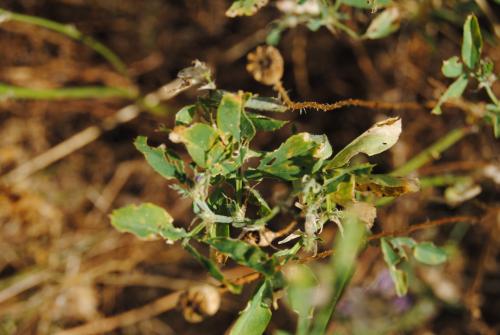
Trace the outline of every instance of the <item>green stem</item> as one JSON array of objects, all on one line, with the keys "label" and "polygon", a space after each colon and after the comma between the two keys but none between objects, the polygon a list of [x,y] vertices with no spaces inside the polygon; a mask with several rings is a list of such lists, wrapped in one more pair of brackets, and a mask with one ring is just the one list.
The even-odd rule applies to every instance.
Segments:
[{"label": "green stem", "polygon": [[418,154],[403,165],[398,168],[389,174],[396,176],[406,176],[413,172],[417,170],[428,163],[438,158],[440,154],[452,146],[460,140],[471,132],[471,128],[467,127],[464,127],[452,130],[430,146]]},{"label": "green stem", "polygon": [[311,321],[312,320],[310,316],[308,315],[299,315],[298,320],[296,335],[308,335],[308,331],[310,327]]},{"label": "green stem", "polygon": [[74,25],[68,24],[63,24],[50,20],[34,16],[15,13],[0,8],[0,22],[10,20],[29,24],[42,27],[59,33],[78,41],[89,47],[99,54],[104,58],[120,73],[127,76],[126,66],[116,54],[103,44],[96,40],[80,32]]},{"label": "green stem", "polygon": [[0,99],[18,99],[41,100],[54,100],[77,99],[89,99],[112,98],[118,98],[133,99],[137,98],[137,93],[130,90],[120,88],[101,86],[94,86],[74,87],[50,89],[34,89],[8,85],[0,83]]},{"label": "green stem", "polygon": [[492,90],[490,85],[486,85],[485,88],[488,95],[492,101],[496,106],[500,106],[500,102]]}]

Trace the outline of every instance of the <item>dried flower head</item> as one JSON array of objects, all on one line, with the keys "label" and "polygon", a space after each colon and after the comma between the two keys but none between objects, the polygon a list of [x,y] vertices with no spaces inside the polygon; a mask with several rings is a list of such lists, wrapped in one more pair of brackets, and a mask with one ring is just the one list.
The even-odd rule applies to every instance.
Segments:
[{"label": "dried flower head", "polygon": [[247,58],[248,60],[247,69],[253,76],[255,80],[266,85],[275,85],[281,80],[284,70],[284,61],[279,51],[275,48],[271,46],[259,46],[255,51],[248,54]]},{"label": "dried flower head", "polygon": [[212,316],[219,310],[220,304],[220,295],[218,291],[215,287],[208,285],[203,285],[190,288],[179,297],[179,306],[182,310],[183,316],[188,322],[195,323],[203,321],[206,316]]}]

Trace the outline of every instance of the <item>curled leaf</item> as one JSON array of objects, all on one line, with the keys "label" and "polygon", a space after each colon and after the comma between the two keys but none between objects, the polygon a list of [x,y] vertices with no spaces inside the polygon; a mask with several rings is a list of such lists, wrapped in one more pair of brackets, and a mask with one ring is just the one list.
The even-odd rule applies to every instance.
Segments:
[{"label": "curled leaf", "polygon": [[360,153],[363,153],[369,156],[373,156],[389,149],[398,141],[402,128],[401,119],[398,117],[394,117],[377,123],[349,144],[336,155],[327,163],[326,168],[328,169],[341,167],[347,164],[351,158]]}]

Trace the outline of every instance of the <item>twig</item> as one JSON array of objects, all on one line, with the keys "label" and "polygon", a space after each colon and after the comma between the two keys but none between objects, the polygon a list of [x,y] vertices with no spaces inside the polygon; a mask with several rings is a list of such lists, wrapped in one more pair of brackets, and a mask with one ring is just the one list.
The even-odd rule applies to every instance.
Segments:
[{"label": "twig", "polygon": [[279,93],[285,104],[289,109],[294,110],[313,109],[326,112],[335,110],[350,106],[355,107],[362,107],[370,109],[393,110],[420,110],[432,108],[435,104],[435,102],[428,102],[422,105],[414,102],[389,102],[373,101],[357,99],[350,99],[342,100],[332,103],[305,102],[295,102],[291,100],[281,82],[279,82],[274,85],[274,89]]},{"label": "twig", "polygon": [[72,328],[55,333],[55,335],[81,335],[100,334],[112,331],[118,328],[134,324],[141,321],[146,320],[176,307],[180,295],[183,291],[177,291],[164,296],[150,303],[143,306],[117,315],[112,317],[98,319],[77,327]]}]

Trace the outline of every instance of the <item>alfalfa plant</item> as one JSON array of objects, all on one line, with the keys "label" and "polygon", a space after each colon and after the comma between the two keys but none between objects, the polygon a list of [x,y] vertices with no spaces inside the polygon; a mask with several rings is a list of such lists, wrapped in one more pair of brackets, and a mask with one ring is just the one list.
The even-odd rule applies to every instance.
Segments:
[{"label": "alfalfa plant", "polygon": [[[353,158],[361,153],[372,156],[390,149],[397,141],[402,129],[401,118],[389,118],[377,123],[334,155],[327,135],[318,135],[305,132],[293,133],[273,151],[256,150],[251,143],[261,132],[274,132],[288,124],[263,113],[282,113],[288,109],[280,101],[272,98],[263,98],[248,92],[229,92],[219,89],[210,89],[207,94],[200,96],[194,104],[186,106],[177,112],[173,129],[167,130],[170,142],[183,144],[190,158],[186,162],[165,145],[150,146],[146,137],[140,136],[133,142],[153,169],[166,179],[176,181],[170,187],[182,196],[191,199],[194,218],[188,228],[176,226],[172,217],[166,210],[153,204],[130,205],[114,211],[111,216],[111,222],[119,231],[132,233],[141,238],[163,238],[169,243],[177,242],[204,266],[211,276],[220,282],[220,289],[240,293],[244,280],[231,281],[226,278],[220,268],[229,259],[255,271],[260,281],[253,296],[230,330],[230,334],[263,334],[271,318],[273,302],[280,296],[276,293],[288,287],[288,304],[299,313],[297,334],[323,334],[339,299],[355,268],[357,255],[368,242],[370,231],[376,216],[375,202],[384,197],[394,197],[419,190],[416,179],[373,173],[374,164],[354,162]],[[406,255],[403,246],[412,247],[416,259],[427,264],[438,264],[446,259],[446,255],[431,243],[418,243],[410,239],[382,239],[383,254],[390,267],[399,294],[405,294],[407,285],[405,274],[396,267]],[[320,287],[329,287],[320,303],[307,298],[314,276],[307,267],[286,267],[291,263],[320,256],[317,252],[323,227],[328,224],[334,224],[338,229],[331,265],[326,267],[326,282]],[[280,81],[283,68],[278,51],[270,49],[263,54],[273,53],[279,61],[272,71],[257,71],[259,52],[250,56],[251,64],[250,68],[258,80],[272,86]],[[281,201],[272,201],[262,192],[260,185],[274,183],[286,184],[291,192]],[[203,319],[190,317],[191,313],[184,313],[188,320],[197,321]],[[199,246],[204,246],[210,251],[206,254]]]},{"label": "alfalfa plant", "polygon": [[490,101],[484,106],[477,104],[475,109],[477,115],[470,115],[474,120],[478,120],[478,115],[483,118],[485,122],[492,125],[495,138],[500,138],[500,102],[493,91],[492,87],[498,76],[494,72],[494,65],[492,60],[481,56],[483,45],[483,40],[478,21],[475,15],[472,14],[467,17],[463,27],[463,36],[461,50],[461,58],[454,56],[444,61],[441,69],[444,77],[456,79],[442,95],[434,108],[431,112],[438,115],[442,114],[441,108],[443,103],[461,98],[467,87],[474,82],[478,84],[477,89],[479,90],[484,89]]}]

